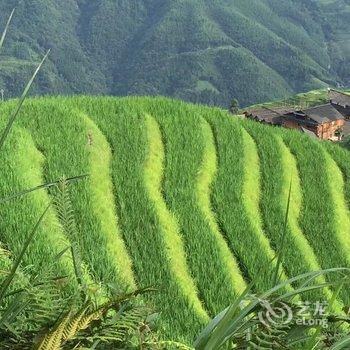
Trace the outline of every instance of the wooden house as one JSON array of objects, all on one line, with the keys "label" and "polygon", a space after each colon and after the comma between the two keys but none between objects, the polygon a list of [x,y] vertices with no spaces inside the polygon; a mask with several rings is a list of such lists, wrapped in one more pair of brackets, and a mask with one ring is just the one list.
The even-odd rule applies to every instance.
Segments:
[{"label": "wooden house", "polygon": [[333,89],[329,89],[329,100],[333,107],[335,108],[343,115],[345,119],[350,119],[350,95],[347,94]]},{"label": "wooden house", "polygon": [[345,123],[344,117],[331,103],[302,110],[285,107],[274,108],[262,107],[252,110],[245,111],[245,116],[250,119],[266,124],[284,127],[286,128],[297,129],[311,136],[334,141],[340,140],[341,135],[341,131]]},{"label": "wooden house", "polygon": [[283,117],[282,126],[288,128],[300,129],[302,128],[310,131],[316,135],[320,139],[334,140],[335,141],[340,139],[341,131],[345,123],[343,115],[329,103],[329,104],[322,105],[299,111],[295,111],[291,113],[287,114]]}]

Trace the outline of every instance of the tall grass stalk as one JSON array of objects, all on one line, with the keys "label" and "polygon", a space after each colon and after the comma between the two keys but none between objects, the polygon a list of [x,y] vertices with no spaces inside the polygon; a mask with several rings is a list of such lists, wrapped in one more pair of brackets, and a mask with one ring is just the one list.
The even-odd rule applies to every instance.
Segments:
[{"label": "tall grass stalk", "polygon": [[1,37],[0,42],[0,52],[1,50],[4,42],[10,25],[15,11],[15,9],[13,9],[9,17],[4,30]]},{"label": "tall grass stalk", "polygon": [[[43,189],[48,189],[57,186],[61,181],[62,180],[58,180],[56,181],[50,182],[36,186],[26,190],[22,191],[0,198],[0,203],[7,202],[12,200],[17,199],[30,193]],[[77,181],[82,180],[89,176],[88,174],[83,174],[85,175],[76,176],[69,178],[65,179],[66,182],[69,183]]]},{"label": "tall grass stalk", "polygon": [[33,240],[35,235],[36,234],[38,229],[46,214],[51,206],[51,202],[44,211],[43,213],[35,225],[32,231],[28,236],[23,245],[23,247],[19,255],[15,261],[12,268],[7,277],[1,285],[0,288],[0,302],[1,304],[3,298],[5,295],[15,276],[17,270],[19,266],[22,261],[25,254],[28,249],[29,246]]},{"label": "tall grass stalk", "polygon": [[15,109],[11,115],[5,128],[1,136],[0,137],[0,150],[1,150],[5,141],[8,136],[11,129],[20,111],[23,104],[32,85],[37,75],[41,69],[48,56],[49,56],[50,51],[49,49],[38,66],[26,86],[19,100]]}]

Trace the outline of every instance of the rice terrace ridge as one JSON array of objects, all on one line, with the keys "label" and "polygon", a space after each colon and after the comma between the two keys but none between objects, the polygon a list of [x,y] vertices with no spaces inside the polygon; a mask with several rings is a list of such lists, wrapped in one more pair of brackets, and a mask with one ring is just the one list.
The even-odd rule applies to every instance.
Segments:
[{"label": "rice terrace ridge", "polygon": [[[160,286],[162,293],[148,296],[153,304],[162,309],[161,328],[166,335],[175,335],[178,340],[191,341],[204,324],[242,292],[251,279],[256,279],[257,287],[263,291],[271,285],[270,273],[261,274],[261,268],[275,256],[284,222],[285,208],[287,204],[289,181],[293,181],[292,196],[293,200],[288,221],[287,248],[283,268],[285,277],[334,266],[348,266],[350,238],[346,233],[350,227],[349,208],[350,193],[348,180],[350,172],[348,151],[330,143],[321,143],[297,132],[278,129],[235,118],[220,110],[197,106],[162,98],[78,98],[41,98],[27,101],[16,126],[1,156],[4,171],[12,176],[2,180],[1,195],[5,196],[14,191],[19,192],[52,178],[69,177],[77,173],[90,173],[89,179],[72,187],[72,202],[79,227],[79,241],[83,261],[99,283],[114,283],[125,288],[154,285]],[[27,232],[50,199],[46,192],[35,192],[22,200],[2,204],[1,228],[4,233],[4,241],[16,254],[22,247],[18,232]],[[47,220],[24,263],[40,269],[43,254],[47,263],[59,253],[67,239],[57,225],[55,211],[50,209]],[[56,266],[57,274],[73,274],[72,261],[63,260]],[[16,102],[8,102],[0,107],[3,114],[9,113]],[[340,298],[346,305],[350,298],[348,290],[344,288]],[[330,298],[332,293],[326,289],[323,297]],[[25,216],[26,220],[19,220],[15,212]]]}]

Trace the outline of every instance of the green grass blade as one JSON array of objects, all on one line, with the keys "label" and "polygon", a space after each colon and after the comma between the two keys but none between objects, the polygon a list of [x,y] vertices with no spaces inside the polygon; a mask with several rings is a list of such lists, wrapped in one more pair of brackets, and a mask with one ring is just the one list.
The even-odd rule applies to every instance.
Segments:
[{"label": "green grass blade", "polygon": [[63,256],[64,256],[66,252],[70,250],[70,246],[68,246],[65,248],[60,252],[56,255],[55,260],[56,261],[60,260],[62,257]]},{"label": "green grass blade", "polygon": [[29,302],[25,299],[24,294],[17,294],[14,298],[6,307],[2,312],[0,316],[0,328],[4,329],[4,326],[8,329],[12,331],[12,333],[15,333],[15,330],[13,329],[13,325],[18,315],[22,313],[26,308]]},{"label": "green grass blade", "polygon": [[10,272],[6,279],[3,282],[0,287],[0,304],[9,287],[13,279],[20,264],[23,259],[24,255],[25,254],[37,231],[41,223],[49,209],[51,205],[51,203],[50,203],[45,210],[35,225],[32,231],[25,241],[22,249],[20,254],[17,259],[16,259]]},{"label": "green grass blade", "polygon": [[0,50],[1,50],[5,39],[7,34],[8,29],[12,20],[14,13],[15,10],[13,9],[6,24],[5,28],[2,34],[0,41]]},{"label": "green grass blade", "polygon": [[335,283],[329,282],[325,282],[327,283],[322,283],[314,285],[296,289],[291,292],[289,292],[273,300],[272,303],[275,303],[279,301],[283,301],[287,299],[289,300],[294,299],[291,297],[295,297],[299,295],[304,294],[307,292],[324,289],[325,288],[329,287],[334,286]]},{"label": "green grass blade", "polygon": [[205,344],[207,341],[210,335],[214,330],[218,324],[223,318],[226,315],[229,310],[229,308],[227,308],[221,312],[216,316],[215,316],[205,329],[202,331],[196,340],[193,346],[197,349],[202,349]]},{"label": "green grass blade", "polygon": [[[50,188],[56,186],[60,183],[60,180],[59,180],[48,183],[44,184],[43,184],[11,195],[1,198],[0,199],[0,203],[6,202],[23,196],[30,193],[41,189],[45,189]],[[78,181],[84,179],[90,175],[87,174],[82,174],[84,175],[74,176],[76,177],[67,178],[65,181],[68,183]]]},{"label": "green grass blade", "polygon": [[[256,280],[252,280],[241,295],[236,299],[234,303],[215,317],[200,334],[196,340],[195,339],[194,347],[196,350],[200,350],[209,349],[212,343],[216,344],[221,342],[228,329],[233,317],[238,311],[238,309],[242,301],[248,296],[256,282]],[[261,270],[266,271],[267,266]]]},{"label": "green grass blade", "polygon": [[240,304],[250,292],[252,285],[249,285],[239,298],[228,308],[223,311],[213,319],[205,329],[201,333],[194,343],[194,348],[197,350],[216,349],[217,344],[221,343],[223,338],[224,338],[231,321],[234,315],[236,314]]},{"label": "green grass blade", "polygon": [[335,344],[331,347],[330,346],[330,350],[339,350],[348,348],[348,345],[350,345],[350,335],[347,336]]},{"label": "green grass blade", "polygon": [[[196,342],[196,350],[210,350],[219,348],[230,338],[235,335],[242,326],[243,321],[256,310],[261,300],[265,300],[276,293],[278,291],[295,282],[301,281],[303,280],[319,274],[324,274],[340,272],[350,272],[350,269],[344,268],[335,268],[326,270],[314,272],[309,272],[295,277],[283,282],[257,297],[256,300],[252,301],[237,314],[237,305],[244,299],[247,294],[243,293],[241,297],[232,305],[218,323],[212,333],[207,335],[201,339],[201,342]],[[288,298],[294,295],[299,295],[304,292],[314,289],[324,288],[324,284],[320,285],[305,287],[286,294]]]},{"label": "green grass blade", "polygon": [[[295,277],[288,279],[290,280],[284,281],[270,290],[261,295],[260,298],[265,299],[277,292],[279,290],[287,286],[287,285],[291,285],[295,282],[301,281],[304,279],[308,279],[308,283],[315,275],[317,277],[321,275],[326,275],[326,274],[342,272],[350,274],[350,269],[348,268],[332,268],[324,270],[318,271],[305,273]],[[306,286],[304,289],[304,284],[302,288],[297,289],[292,292],[285,294],[289,297],[300,294],[301,292],[308,290]],[[328,285],[329,284],[327,283],[316,285],[311,287],[316,289],[320,286],[324,287]],[[328,283],[331,285],[332,285],[332,283]],[[334,282],[333,285],[335,284]]]},{"label": "green grass blade", "polygon": [[[47,281],[43,282],[36,283],[31,286],[33,288],[34,288],[46,285],[49,282],[57,282],[66,280],[69,276],[65,275],[67,276],[61,276],[52,278]],[[5,295],[4,294],[4,299],[24,292],[28,290],[26,288],[22,288],[13,291]]]},{"label": "green grass blade", "polygon": [[[234,315],[236,314],[241,303],[249,294],[255,285],[256,285],[257,279],[253,279],[249,284],[241,295],[236,299],[234,303],[216,316],[212,320],[205,328],[196,339],[193,346],[196,350],[205,349],[210,339],[215,338],[219,339],[227,328],[229,323]],[[267,271],[274,258],[260,270],[262,274]]]},{"label": "green grass blade", "polygon": [[37,75],[42,67],[48,56],[50,52],[50,50],[49,50],[44,57],[35,71],[24,90],[20,99],[14,111],[10,117],[10,118],[1,136],[0,141],[0,151],[6,139],[10,132],[14,122],[19,113],[19,112],[28,93]]},{"label": "green grass blade", "polygon": [[273,278],[273,286],[277,286],[280,276],[280,271],[283,258],[283,255],[284,251],[287,232],[288,219],[289,215],[291,198],[292,186],[292,181],[291,179],[290,185],[287,205],[285,218],[283,231],[280,248],[277,259],[274,277]]}]

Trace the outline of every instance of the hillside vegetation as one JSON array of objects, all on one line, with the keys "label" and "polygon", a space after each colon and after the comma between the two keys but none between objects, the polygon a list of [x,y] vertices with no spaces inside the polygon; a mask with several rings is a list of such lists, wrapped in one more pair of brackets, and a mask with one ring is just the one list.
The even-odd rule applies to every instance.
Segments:
[{"label": "hillside vegetation", "polygon": [[149,95],[166,95],[194,102],[227,106],[232,98],[237,98],[244,105],[285,97],[293,93],[331,85],[348,85],[350,80],[348,62],[350,55],[350,35],[348,27],[350,13],[348,0],[239,0],[235,1],[187,0],[96,0],[28,0],[19,2],[15,0],[5,0],[0,3],[0,26],[3,26],[12,8],[16,6],[16,13],[5,50],[0,61],[0,87],[5,88],[5,96],[17,96],[22,88],[21,84],[31,73],[34,64],[49,47],[53,49],[49,62],[42,73],[34,93],[47,94],[69,94],[76,93],[126,95],[134,94]]},{"label": "hillside vegetation", "polygon": [[[324,269],[337,266],[350,267],[350,212],[350,154],[336,145],[315,140],[298,132],[272,128],[237,118],[217,109],[192,105],[164,98],[80,98],[36,98],[26,102],[13,132],[0,156],[4,176],[0,178],[0,196],[4,197],[47,181],[89,173],[88,179],[73,184],[70,188],[83,262],[95,282],[116,286],[121,290],[130,290],[136,287],[156,286],[159,291],[148,296],[149,300],[161,313],[160,328],[164,335],[190,343],[208,320],[232,302],[252,279],[256,280],[259,290],[272,288],[273,259],[280,246],[290,184],[292,180],[292,197],[287,229],[287,246],[283,263],[283,279],[306,271]],[[41,190],[29,194],[19,200],[1,202],[0,240],[14,255],[18,253],[28,232],[56,192]],[[51,208],[25,257],[26,275],[37,274],[65,248],[69,241],[61,227],[55,209]],[[75,274],[72,262],[65,253],[55,265],[57,276]],[[15,102],[1,104],[1,115],[8,115]],[[350,303],[350,292],[345,288],[338,303]],[[331,298],[332,290],[325,289],[323,298]],[[312,292],[309,300],[319,300],[320,296]],[[6,123],[2,117],[1,127]]]}]

